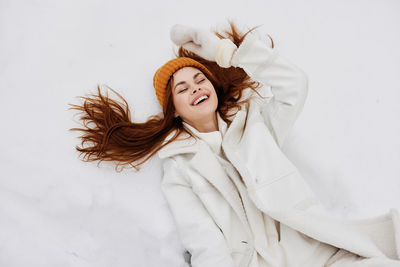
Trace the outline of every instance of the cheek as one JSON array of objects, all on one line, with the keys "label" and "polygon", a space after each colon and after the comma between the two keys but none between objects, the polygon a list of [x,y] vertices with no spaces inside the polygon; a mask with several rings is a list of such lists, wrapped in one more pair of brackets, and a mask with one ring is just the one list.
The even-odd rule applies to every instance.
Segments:
[{"label": "cheek", "polygon": [[213,95],[217,96],[217,93],[215,88],[210,81],[209,86],[210,90],[211,90]]},{"label": "cheek", "polygon": [[215,93],[215,98],[214,103],[215,107],[218,107],[218,99],[216,94]]},{"label": "cheek", "polygon": [[184,99],[183,97],[179,95],[175,95],[173,99],[173,101],[175,108],[178,112],[184,108],[184,103],[185,105]]},{"label": "cheek", "polygon": [[214,100],[217,104],[218,102],[218,96],[215,90],[214,90],[212,94],[213,94],[214,98]]}]

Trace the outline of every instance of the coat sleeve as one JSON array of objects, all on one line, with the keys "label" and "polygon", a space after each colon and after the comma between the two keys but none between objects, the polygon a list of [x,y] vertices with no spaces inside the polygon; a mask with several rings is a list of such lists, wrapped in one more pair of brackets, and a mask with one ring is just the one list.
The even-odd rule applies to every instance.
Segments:
[{"label": "coat sleeve", "polygon": [[232,66],[236,67],[240,67],[254,80],[260,82],[263,86],[257,90],[263,97],[268,93],[266,87],[270,87],[271,96],[262,99],[258,97],[263,117],[266,124],[280,147],[283,144],[284,140],[301,111],[304,105],[308,89],[308,77],[303,71],[283,57],[265,41],[261,40],[255,33],[249,33],[245,38],[237,50],[233,53],[231,61]]},{"label": "coat sleeve", "polygon": [[166,198],[177,226],[178,231],[180,235],[183,246],[188,250],[191,255],[191,265],[194,267],[233,267],[235,266],[228,247],[222,232],[212,219],[200,200],[189,185],[175,160],[171,158],[166,158],[163,163],[164,173],[161,188]]}]

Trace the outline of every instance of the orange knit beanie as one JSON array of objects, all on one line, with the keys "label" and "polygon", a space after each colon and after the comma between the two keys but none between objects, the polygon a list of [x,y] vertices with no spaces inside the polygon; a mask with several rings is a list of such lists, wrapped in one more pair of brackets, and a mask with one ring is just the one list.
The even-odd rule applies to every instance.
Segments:
[{"label": "orange knit beanie", "polygon": [[164,108],[164,100],[166,87],[169,80],[172,75],[178,70],[184,67],[189,66],[195,67],[199,69],[203,72],[210,77],[213,77],[212,73],[202,64],[195,60],[191,58],[185,57],[179,57],[169,61],[160,67],[156,72],[153,78],[153,86],[154,86],[157,98],[161,106]]}]

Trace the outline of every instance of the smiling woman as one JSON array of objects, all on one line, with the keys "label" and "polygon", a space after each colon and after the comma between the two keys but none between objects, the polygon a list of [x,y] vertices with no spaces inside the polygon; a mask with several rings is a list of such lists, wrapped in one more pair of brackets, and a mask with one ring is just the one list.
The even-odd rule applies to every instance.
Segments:
[{"label": "smiling woman", "polygon": [[161,187],[173,216],[184,247],[191,255],[192,267],[252,267],[285,266],[289,267],[400,266],[400,215],[394,208],[384,215],[364,220],[342,221],[328,212],[302,177],[300,173],[281,150],[282,145],[302,110],[308,93],[308,77],[302,70],[283,57],[274,49],[272,40],[255,34],[252,29],[242,35],[231,22],[229,31],[214,34],[198,29],[177,25],[171,29],[171,40],[179,46],[178,57],[167,62],[155,72],[153,83],[157,98],[163,109],[163,115],[154,116],[144,123],[131,122],[126,101],[122,104],[105,96],[98,90],[98,96],[86,97],[83,105],[73,107],[83,112],[82,119],[86,128],[76,130],[83,131],[82,142],[92,145],[78,150],[86,155],[88,160],[113,160],[119,163],[132,164],[144,158],[144,162],[156,152],[163,161],[163,175]]},{"label": "smiling woman", "polygon": [[[188,123],[201,132],[209,132],[218,130],[216,110],[218,106],[218,98],[213,85],[209,79],[198,69],[191,67],[184,67],[172,74],[172,84],[174,89],[173,94],[173,101],[175,108],[175,117],[181,117],[182,120]],[[175,81],[181,81],[176,83]]]},{"label": "smiling woman", "polygon": [[[72,104],[72,109],[80,111],[83,128],[74,128],[70,130],[82,132],[81,139],[81,146],[75,147],[83,156],[84,161],[112,161],[116,163],[116,168],[123,168],[129,165],[139,171],[141,165],[153,156],[163,147],[176,139],[184,132],[191,134],[190,130],[184,128],[184,118],[193,123],[196,120],[207,121],[201,116],[207,114],[207,119],[214,117],[211,122],[206,122],[207,126],[203,128],[201,123],[195,124],[200,131],[215,129],[216,109],[218,110],[221,117],[228,125],[231,121],[232,110],[237,110],[244,101],[240,101],[243,91],[250,88],[254,90],[259,86],[258,82],[251,80],[243,69],[234,67],[222,68],[214,60],[208,60],[180,46],[177,58],[166,63],[157,70],[153,79],[154,88],[158,100],[163,110],[162,114],[150,116],[145,123],[136,123],[131,121],[128,103],[117,92],[110,88],[122,101],[114,100],[97,88],[97,93],[82,97],[83,103],[79,105]],[[222,32],[216,32],[215,38],[219,40],[229,40],[230,48],[240,45],[248,33],[254,30],[254,28],[245,33],[241,33],[233,22],[229,22],[229,29]],[[190,105],[196,96],[204,91],[213,94],[207,104],[207,109],[200,106],[194,106]],[[198,77],[193,77],[194,73],[188,77],[184,77],[189,71],[195,68],[203,74]],[[210,113],[214,108],[214,116]],[[186,66],[192,67],[185,70]],[[174,134],[171,139],[170,133]],[[206,79],[198,84],[202,79]]]}]

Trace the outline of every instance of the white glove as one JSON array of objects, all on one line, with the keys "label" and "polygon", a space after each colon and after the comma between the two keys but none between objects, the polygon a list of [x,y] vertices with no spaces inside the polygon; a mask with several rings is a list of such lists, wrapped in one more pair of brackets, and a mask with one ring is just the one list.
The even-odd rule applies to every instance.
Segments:
[{"label": "white glove", "polygon": [[227,39],[220,39],[214,34],[209,31],[197,28],[184,26],[185,25],[176,24],[171,28],[170,33],[170,37],[173,42],[178,46],[182,45],[183,48],[189,51],[194,53],[203,58],[210,61],[216,61],[218,65],[225,68],[230,67],[230,61],[232,57],[233,53],[237,47],[231,40]]}]

